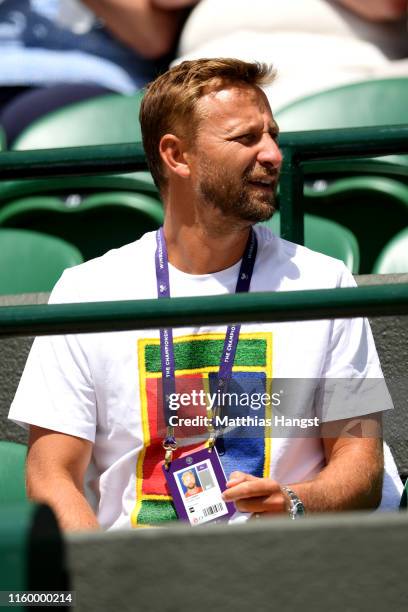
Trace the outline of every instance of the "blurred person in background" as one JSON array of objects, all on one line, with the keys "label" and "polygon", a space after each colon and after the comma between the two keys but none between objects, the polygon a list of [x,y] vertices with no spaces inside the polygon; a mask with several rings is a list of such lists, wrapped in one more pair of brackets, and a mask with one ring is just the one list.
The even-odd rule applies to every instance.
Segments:
[{"label": "blurred person in background", "polygon": [[67,104],[111,92],[130,94],[141,88],[166,67],[173,56],[179,32],[187,14],[186,8],[198,0],[83,0],[0,0],[0,48],[2,59],[0,70],[0,121],[9,147],[21,131],[38,117]]},{"label": "blurred person in background", "polygon": [[251,0],[232,0],[221,3],[217,0],[202,0],[191,13],[184,27],[180,40],[177,63],[183,60],[205,57],[233,56],[246,61],[264,61],[273,63],[280,74],[272,89],[267,88],[266,92],[276,110],[298,98],[326,89],[351,82],[374,78],[408,75],[408,61],[407,0],[290,0]]}]

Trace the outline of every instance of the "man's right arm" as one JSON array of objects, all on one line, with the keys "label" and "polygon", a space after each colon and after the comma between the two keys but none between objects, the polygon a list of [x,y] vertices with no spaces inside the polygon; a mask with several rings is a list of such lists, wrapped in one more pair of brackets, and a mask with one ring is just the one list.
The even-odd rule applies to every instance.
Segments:
[{"label": "man's right arm", "polygon": [[392,21],[400,19],[406,15],[408,3],[407,0],[337,0],[337,2],[361,17],[373,22]]},{"label": "man's right arm", "polygon": [[49,505],[56,515],[61,528],[67,531],[75,531],[100,528],[97,519],[84,494],[84,476],[90,461],[93,446],[91,441],[35,426],[30,426],[29,449],[27,457],[27,493],[29,498]]},{"label": "man's right arm", "polygon": [[150,0],[82,0],[94,13],[104,21],[106,27],[121,41],[144,57],[151,59],[158,58],[169,52],[174,44],[178,34],[182,17],[182,13],[174,7],[170,10],[166,7],[158,6]]},{"label": "man's right arm", "polygon": [[152,4],[163,9],[170,9],[170,10],[189,7],[198,3],[201,0],[151,0]]}]

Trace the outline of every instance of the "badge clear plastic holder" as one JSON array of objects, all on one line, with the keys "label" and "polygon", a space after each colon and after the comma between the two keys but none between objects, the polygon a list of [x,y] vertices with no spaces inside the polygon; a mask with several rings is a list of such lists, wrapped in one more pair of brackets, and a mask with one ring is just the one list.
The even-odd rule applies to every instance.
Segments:
[{"label": "badge clear plastic holder", "polygon": [[193,527],[211,522],[219,522],[228,520],[236,511],[235,506],[232,502],[226,503],[221,496],[226,487],[226,478],[216,449],[205,448],[175,460],[171,462],[168,471],[163,465],[163,471],[169,487],[178,516],[181,520],[188,521]]}]

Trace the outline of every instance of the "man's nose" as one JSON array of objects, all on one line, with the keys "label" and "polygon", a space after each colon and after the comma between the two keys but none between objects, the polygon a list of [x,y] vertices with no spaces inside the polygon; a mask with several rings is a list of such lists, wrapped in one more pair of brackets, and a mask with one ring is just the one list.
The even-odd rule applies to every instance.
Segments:
[{"label": "man's nose", "polygon": [[269,134],[264,134],[261,143],[257,158],[258,162],[264,165],[270,165],[278,170],[282,163],[283,158],[282,153],[275,139]]}]

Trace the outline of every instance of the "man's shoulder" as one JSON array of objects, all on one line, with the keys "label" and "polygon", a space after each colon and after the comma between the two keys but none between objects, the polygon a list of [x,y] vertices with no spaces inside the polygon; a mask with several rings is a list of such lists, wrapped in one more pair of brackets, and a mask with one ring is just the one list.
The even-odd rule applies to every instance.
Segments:
[{"label": "man's shoulder", "polygon": [[342,261],[282,238],[272,233],[268,227],[262,226],[257,226],[257,234],[262,246],[262,254],[263,268],[267,268],[269,273],[274,275],[282,281],[281,289],[302,288],[318,288],[344,286],[354,286],[352,275]]},{"label": "man's shoulder", "polygon": [[134,242],[112,250],[99,257],[87,261],[79,265],[66,269],[51,293],[50,303],[91,301],[125,299],[136,299],[138,287],[142,287],[151,271],[148,262],[154,263],[155,236],[154,232],[150,232]]}]

